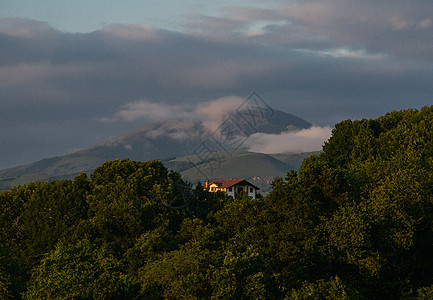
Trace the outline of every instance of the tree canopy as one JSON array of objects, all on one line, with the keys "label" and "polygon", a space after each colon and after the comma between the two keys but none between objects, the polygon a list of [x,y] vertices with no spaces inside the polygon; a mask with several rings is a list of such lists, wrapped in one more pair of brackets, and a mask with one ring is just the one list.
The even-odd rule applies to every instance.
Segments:
[{"label": "tree canopy", "polygon": [[213,298],[236,299],[432,299],[433,292],[433,106],[418,110],[394,111],[375,119],[347,120],[337,124],[321,153],[305,159],[299,172],[290,171],[285,178],[275,178],[270,194],[255,200],[241,194],[233,200],[220,193],[209,193],[199,184],[195,187],[183,180],[179,174],[168,170],[159,161],[139,162],[124,160],[107,161],[88,177],[82,173],[73,180],[34,183],[17,187],[0,194],[0,299],[208,299]]}]

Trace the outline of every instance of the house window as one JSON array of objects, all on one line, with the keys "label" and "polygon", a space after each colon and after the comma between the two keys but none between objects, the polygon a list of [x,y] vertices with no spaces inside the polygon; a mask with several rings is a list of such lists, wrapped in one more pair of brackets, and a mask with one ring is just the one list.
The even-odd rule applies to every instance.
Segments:
[{"label": "house window", "polygon": [[250,187],[250,193],[253,193],[253,188]]},{"label": "house window", "polygon": [[230,192],[232,192],[232,187],[229,187],[228,190]]}]

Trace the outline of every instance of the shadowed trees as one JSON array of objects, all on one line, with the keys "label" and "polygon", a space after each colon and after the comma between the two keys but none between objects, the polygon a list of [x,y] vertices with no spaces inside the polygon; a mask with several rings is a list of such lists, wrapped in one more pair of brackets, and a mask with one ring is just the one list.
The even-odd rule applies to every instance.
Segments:
[{"label": "shadowed trees", "polygon": [[106,162],[88,177],[82,173],[72,181],[59,181],[25,185],[0,194],[0,298],[57,299],[208,299],[213,298],[236,299],[392,299],[429,299],[433,293],[433,127],[433,107],[425,107],[419,111],[409,110],[389,113],[376,119],[348,120],[337,124],[330,139],[325,144],[321,153],[307,157],[298,173],[290,171],[285,178],[276,178],[268,195],[256,200],[240,194],[233,200],[220,193],[209,193],[199,184],[194,188],[177,173],[168,171],[159,161],[139,162],[120,160]]}]

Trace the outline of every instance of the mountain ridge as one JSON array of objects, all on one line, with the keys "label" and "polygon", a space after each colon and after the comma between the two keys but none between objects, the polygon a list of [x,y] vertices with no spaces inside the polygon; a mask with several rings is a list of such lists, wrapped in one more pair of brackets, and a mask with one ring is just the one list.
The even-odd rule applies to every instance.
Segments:
[{"label": "mountain ridge", "polygon": [[[180,158],[189,156],[194,153],[199,145],[203,143],[214,143],[216,139],[212,136],[216,131],[209,130],[203,120],[197,119],[183,119],[179,118],[147,124],[134,130],[101,142],[87,148],[64,155],[47,158],[28,164],[6,169],[0,171],[0,190],[8,189],[16,185],[28,183],[32,181],[43,181],[57,179],[71,179],[82,172],[89,173],[107,160],[128,158],[132,160],[145,161],[156,159],[162,161],[175,171],[187,172],[183,175],[189,174],[194,166],[185,164]],[[233,113],[227,116],[244,132],[278,133],[289,130],[298,130],[311,127],[310,123],[296,116],[276,110],[272,114],[262,117],[254,129],[248,122]],[[279,170],[284,167],[298,168],[300,164],[296,163],[291,166],[277,159],[270,164],[274,170]],[[257,165],[260,158],[270,160],[269,156],[262,156],[258,155],[252,156],[256,162],[251,165]],[[234,160],[239,155],[245,155],[246,151],[239,147],[237,154],[229,159]],[[220,155],[227,155],[223,150]],[[221,171],[221,174],[226,174],[226,171]],[[245,160],[241,156],[237,159]],[[183,169],[178,167],[183,164]],[[282,173],[277,171],[278,175]]]}]

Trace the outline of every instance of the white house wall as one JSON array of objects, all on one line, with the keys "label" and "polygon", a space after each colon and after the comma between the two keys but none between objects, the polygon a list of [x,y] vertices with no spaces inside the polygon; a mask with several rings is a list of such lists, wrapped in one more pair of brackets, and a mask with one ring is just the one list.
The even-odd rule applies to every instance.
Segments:
[{"label": "white house wall", "polygon": [[251,193],[250,191],[250,187],[248,187],[248,196],[254,198],[255,200],[256,194],[256,189],[252,187],[251,187],[253,191]]},{"label": "white house wall", "polygon": [[[249,197],[256,198],[256,189],[254,187],[247,185],[236,185],[232,187],[232,191],[230,195],[228,191],[226,195],[234,197],[234,194],[237,189],[241,187],[242,188],[244,193],[246,193]],[[251,187],[253,191],[251,192],[250,193],[250,189]]]}]

